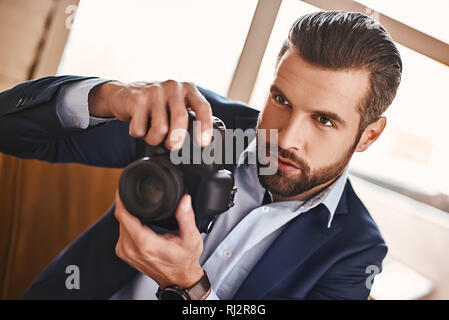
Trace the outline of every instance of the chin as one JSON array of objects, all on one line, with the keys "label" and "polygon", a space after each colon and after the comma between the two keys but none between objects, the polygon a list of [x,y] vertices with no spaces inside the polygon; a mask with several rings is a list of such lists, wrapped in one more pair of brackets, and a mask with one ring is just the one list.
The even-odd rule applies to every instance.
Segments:
[{"label": "chin", "polygon": [[[308,190],[303,190],[305,186],[304,179],[300,178],[302,175],[301,173],[284,173],[278,170],[278,171],[275,175],[267,176],[258,176],[259,181],[264,188],[268,190],[273,194],[278,195],[282,197],[293,197],[298,195]],[[292,179],[291,177],[296,177],[296,179]]]}]

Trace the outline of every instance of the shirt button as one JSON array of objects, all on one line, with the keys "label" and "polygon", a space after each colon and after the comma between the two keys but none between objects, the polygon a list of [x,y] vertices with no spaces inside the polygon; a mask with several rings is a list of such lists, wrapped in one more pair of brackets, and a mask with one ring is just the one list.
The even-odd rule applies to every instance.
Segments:
[{"label": "shirt button", "polygon": [[263,207],[262,208],[262,212],[266,213],[267,212],[269,211],[269,207],[265,206]]},{"label": "shirt button", "polygon": [[224,257],[229,258],[232,256],[232,251],[228,249],[226,250],[224,250],[223,253]]}]

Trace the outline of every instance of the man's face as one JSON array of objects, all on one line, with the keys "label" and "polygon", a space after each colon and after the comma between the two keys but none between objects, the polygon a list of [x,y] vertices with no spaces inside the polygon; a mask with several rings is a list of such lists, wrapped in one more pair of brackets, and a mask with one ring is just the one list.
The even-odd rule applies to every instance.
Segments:
[{"label": "man's face", "polygon": [[268,95],[265,106],[258,120],[258,129],[267,129],[267,150],[269,150],[269,129],[278,129],[278,157],[270,157],[270,161],[278,164],[278,172],[273,175],[260,175],[259,179],[262,185],[274,194],[287,199],[291,199],[327,182],[331,182],[342,173],[354,152],[357,141],[360,119],[358,106],[369,88],[369,72],[365,70],[349,70],[335,71],[327,70],[311,65],[299,56],[293,47],[284,54],[277,67],[276,74]]}]

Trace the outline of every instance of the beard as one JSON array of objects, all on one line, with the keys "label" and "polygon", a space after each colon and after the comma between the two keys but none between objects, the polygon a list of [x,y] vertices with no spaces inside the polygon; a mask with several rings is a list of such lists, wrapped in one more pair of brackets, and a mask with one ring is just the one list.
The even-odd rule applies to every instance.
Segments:
[{"label": "beard", "polygon": [[[264,175],[258,174],[259,181],[262,186],[273,194],[283,197],[291,197],[299,195],[318,186],[326,183],[341,175],[349,162],[357,146],[358,138],[356,143],[348,150],[335,162],[322,168],[314,169],[304,160],[298,157],[291,151],[277,147],[278,154],[284,158],[292,162],[299,169],[294,172],[286,172],[279,169],[272,175]],[[257,165],[258,173],[260,172],[260,168],[269,166],[270,163],[263,165],[257,160]],[[277,150],[270,148],[270,142],[266,142],[266,146],[267,158],[269,155],[269,150]],[[259,148],[259,140],[257,140],[257,148]],[[271,146],[272,148],[277,146]],[[275,154],[273,156],[278,157]]]}]

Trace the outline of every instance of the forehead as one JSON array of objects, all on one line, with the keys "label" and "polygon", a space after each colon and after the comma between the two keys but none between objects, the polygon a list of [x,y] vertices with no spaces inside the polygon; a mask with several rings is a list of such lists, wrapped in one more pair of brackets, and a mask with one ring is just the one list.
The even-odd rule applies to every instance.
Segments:
[{"label": "forehead", "polygon": [[289,48],[281,59],[277,67],[274,83],[285,95],[294,108],[296,106],[303,108],[318,109],[336,112],[343,116],[345,115],[350,117],[358,115],[358,106],[361,100],[366,94],[369,88],[369,71],[364,69],[354,69],[332,70],[321,68],[310,64],[297,54],[295,48]]}]

